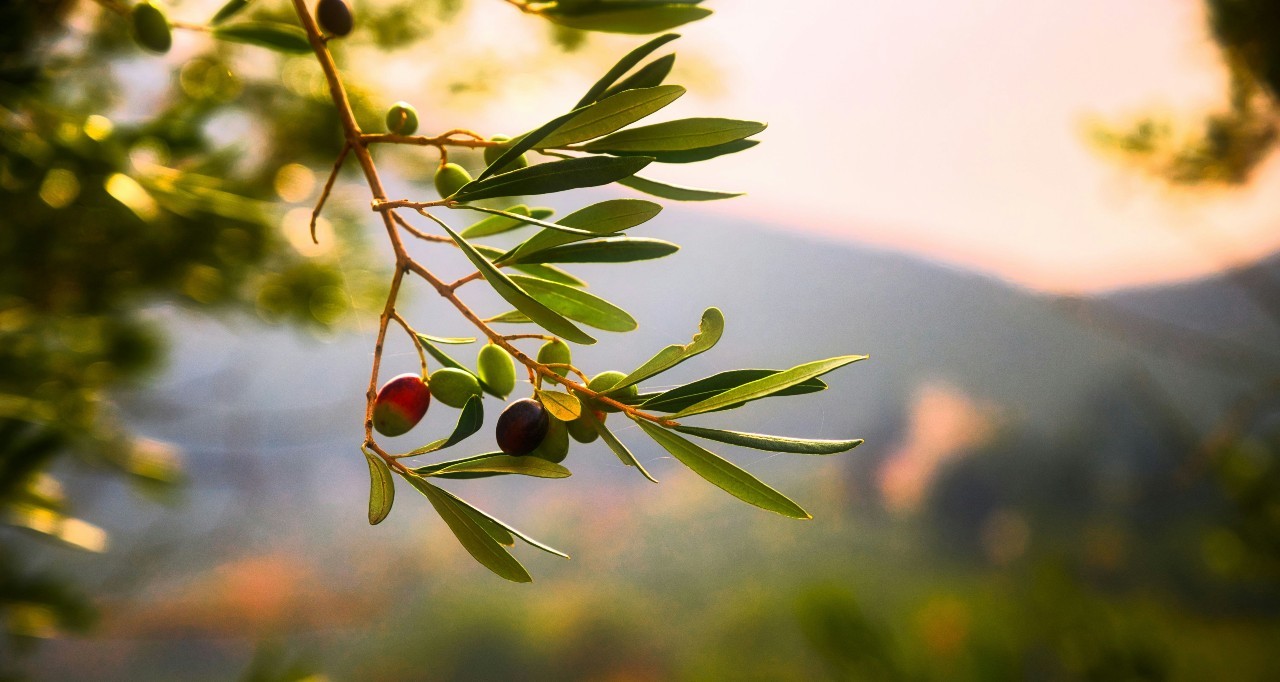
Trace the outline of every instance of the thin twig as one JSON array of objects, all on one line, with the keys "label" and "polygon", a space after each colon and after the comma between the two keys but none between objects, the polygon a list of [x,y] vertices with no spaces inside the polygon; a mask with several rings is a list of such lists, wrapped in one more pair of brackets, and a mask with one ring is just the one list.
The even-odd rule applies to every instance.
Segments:
[{"label": "thin twig", "polygon": [[314,209],[310,221],[310,232],[313,243],[319,244],[316,233],[317,222],[323,208],[334,186],[341,168],[351,148],[350,144],[344,144],[333,166]]}]

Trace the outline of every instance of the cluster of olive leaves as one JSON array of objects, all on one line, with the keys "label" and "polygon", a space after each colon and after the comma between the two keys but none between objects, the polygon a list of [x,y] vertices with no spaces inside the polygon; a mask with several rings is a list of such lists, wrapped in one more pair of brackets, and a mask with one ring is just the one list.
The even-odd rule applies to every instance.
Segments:
[{"label": "cluster of olive leaves", "polygon": [[[690,343],[667,346],[630,373],[609,371],[590,378],[573,364],[570,345],[597,342],[578,325],[614,332],[632,331],[638,324],[626,311],[587,291],[585,282],[557,266],[576,263],[627,263],[669,256],[679,247],[667,241],[623,235],[657,216],[662,206],[648,200],[614,199],[592,204],[552,222],[552,211],[516,203],[523,197],[617,183],[660,198],[685,201],[723,200],[737,194],[675,186],[636,175],[651,164],[697,162],[749,149],[765,124],[721,118],[691,118],[634,126],[685,94],[684,87],[665,83],[676,55],[645,60],[678,36],[667,33],[630,52],[597,81],[569,112],[512,139],[455,130],[435,138],[415,137],[419,117],[411,104],[399,102],[387,112],[388,134],[366,135],[346,116],[347,150],[359,156],[397,253],[397,270],[382,318],[374,364],[374,386],[388,322],[395,321],[409,333],[422,356],[422,373],[397,376],[369,395],[364,451],[371,476],[369,520],[376,525],[388,516],[394,499],[394,472],[425,496],[474,559],[505,579],[524,582],[532,577],[507,549],[517,538],[550,553],[567,557],[429,481],[514,474],[563,479],[570,438],[586,444],[599,438],[624,463],[657,482],[605,423],[609,413],[621,414],[675,458],[714,485],[755,506],[793,518],[811,518],[804,509],[754,476],[679,434],[773,452],[825,455],[853,449],[863,441],[799,439],[684,425],[683,418],[732,409],[762,398],[805,394],[827,388],[818,377],[866,356],[845,355],[785,369],[740,369],[723,372],[660,392],[644,392],[638,385],[715,346],[724,331],[724,318],[717,308],[706,309]],[[690,3],[582,2],[510,3],[569,27],[624,33],[653,33],[706,16],[710,11]],[[472,338],[441,338],[417,331],[394,310],[400,283],[406,272],[428,281],[487,337],[474,371],[444,352],[443,345],[475,343]],[[375,142],[436,146],[442,154],[435,181],[440,200],[422,202],[385,200],[367,148]],[[505,399],[514,390],[517,359],[528,370],[534,395],[509,404],[495,424],[500,450],[411,468],[403,461],[455,447],[483,427],[483,394]],[[346,0],[319,0],[314,23],[300,0],[294,0],[306,39],[337,93],[342,85],[325,42],[348,35],[356,24]],[[401,455],[388,453],[375,442],[373,431],[392,436],[408,433],[424,416],[433,400],[462,409],[451,435]],[[403,251],[398,229],[425,240],[453,244],[476,267],[475,274],[448,285]],[[474,280],[483,280],[514,309],[481,320],[455,294],[460,286]],[[227,25],[214,36],[295,52],[281,27]],[[135,10],[135,32],[145,48],[167,50],[167,18],[150,10]],[[459,164],[446,162],[447,145],[483,149],[487,166],[474,180]],[[480,211],[488,216],[458,231],[428,209]],[[487,237],[537,227],[531,236],[506,251],[480,242]],[[433,221],[448,237],[421,232],[395,212],[408,209]],[[492,328],[498,324],[533,324],[548,333],[501,334]],[[519,340],[542,340],[536,360],[512,345]],[[232,0],[215,19],[221,23],[248,3]],[[428,374],[427,355],[442,366]],[[335,106],[345,107],[345,96],[334,95]],[[531,164],[533,153],[549,160]]]}]

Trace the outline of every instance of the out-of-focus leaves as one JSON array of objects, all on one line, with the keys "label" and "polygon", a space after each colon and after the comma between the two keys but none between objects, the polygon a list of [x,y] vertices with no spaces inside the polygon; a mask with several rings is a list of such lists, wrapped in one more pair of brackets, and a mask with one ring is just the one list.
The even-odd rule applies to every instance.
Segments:
[{"label": "out-of-focus leaves", "polygon": [[249,6],[251,0],[228,0],[215,14],[210,21],[210,25],[216,26],[233,17]]},{"label": "out-of-focus leaves", "polygon": [[220,25],[213,29],[212,36],[220,40],[253,45],[288,54],[309,54],[312,50],[305,33],[300,27],[281,23],[259,22],[244,22],[230,25]]},{"label": "out-of-focus leaves", "polygon": [[661,427],[642,419],[635,419],[636,423],[656,442],[677,459],[708,481],[747,503],[796,519],[811,519],[811,515],[788,498],[742,469],[697,445],[680,437]]}]

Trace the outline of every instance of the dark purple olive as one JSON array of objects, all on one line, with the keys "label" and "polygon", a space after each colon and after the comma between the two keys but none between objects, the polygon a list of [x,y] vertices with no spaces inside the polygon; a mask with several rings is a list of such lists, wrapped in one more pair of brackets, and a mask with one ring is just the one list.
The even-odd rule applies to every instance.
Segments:
[{"label": "dark purple olive", "polygon": [[344,37],[352,31],[354,25],[352,9],[346,0],[319,0],[316,12],[318,23],[325,32],[336,37]]},{"label": "dark purple olive", "polygon": [[546,436],[549,426],[549,417],[546,411],[538,401],[527,398],[512,402],[502,413],[496,421],[496,440],[503,453],[513,456],[523,456],[534,451]]}]

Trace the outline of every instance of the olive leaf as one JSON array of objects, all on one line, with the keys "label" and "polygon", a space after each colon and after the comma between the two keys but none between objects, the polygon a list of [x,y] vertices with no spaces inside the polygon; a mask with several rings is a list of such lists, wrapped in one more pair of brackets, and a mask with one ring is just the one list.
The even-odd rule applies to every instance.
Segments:
[{"label": "olive leaf", "polygon": [[215,14],[211,19],[209,25],[216,26],[238,14],[250,4],[250,0],[228,0]]},{"label": "olive leaf", "polygon": [[767,451],[814,455],[827,455],[848,451],[863,443],[863,439],[842,440],[802,439],[680,425],[673,428],[676,431],[729,444]]},{"label": "olive leaf", "polygon": [[608,263],[631,262],[661,258],[676,252],[680,247],[673,243],[658,239],[644,238],[616,238],[581,242],[550,248],[520,256],[511,263],[516,267],[533,263],[541,264],[552,263]]},{"label": "olive leaf", "polygon": [[513,310],[488,318],[488,322],[497,323],[520,324],[533,322],[525,315],[517,310]]},{"label": "olive leaf", "polygon": [[628,129],[613,133],[583,145],[585,150],[598,153],[632,152],[639,153],[684,151],[718,146],[739,141],[763,131],[768,126],[764,123],[718,118],[687,118]]},{"label": "olive leaf", "polygon": [[[508,141],[504,145],[505,151],[486,167],[480,175],[472,182],[460,189],[460,192],[470,186],[479,183],[496,174],[498,170],[506,168],[509,163],[514,161],[540,141],[547,135],[560,127],[563,123],[576,115],[577,109],[557,117],[545,123],[535,130]],[[509,171],[503,174],[509,174],[517,171]],[[458,196],[459,201],[464,200]]]},{"label": "olive leaf", "polygon": [[376,525],[385,519],[390,513],[394,500],[394,481],[390,468],[382,458],[362,448],[368,464],[371,482],[369,504],[368,517],[370,525]]},{"label": "olive leaf", "polygon": [[705,201],[725,199],[743,196],[741,192],[728,192],[682,187],[652,180],[637,175],[619,180],[618,183],[635,190],[658,197],[678,201]]},{"label": "olive leaf", "polygon": [[680,37],[678,34],[666,34],[653,39],[641,46],[634,49],[617,62],[611,69],[595,83],[591,87],[579,102],[575,105],[575,109],[580,108],[598,100],[602,94],[610,88],[620,78],[645,58],[664,45]]},{"label": "olive leaf", "polygon": [[428,471],[421,469],[415,471],[425,476],[447,478],[479,478],[481,474],[492,475],[515,474],[543,478],[557,479],[571,477],[571,472],[561,465],[538,457],[513,457],[500,452],[496,452],[441,465],[436,465]]},{"label": "olive leaf", "polygon": [[474,508],[454,496],[416,476],[405,476],[407,480],[426,497],[469,554],[487,568],[502,578],[515,582],[531,582],[532,578],[526,570],[473,515]]},{"label": "olive leaf", "polygon": [[505,209],[505,213],[484,218],[462,230],[460,234],[465,238],[472,239],[499,234],[519,228],[530,223],[521,218],[530,217],[529,208],[522,203]]},{"label": "olive leaf", "polygon": [[476,337],[440,337],[424,334],[418,334],[419,337],[433,343],[451,345],[462,345],[474,343],[477,340]]},{"label": "olive leaf", "polygon": [[540,14],[556,24],[581,30],[629,34],[646,34],[659,32],[701,19],[712,14],[712,10],[698,6],[693,3],[648,3],[598,2],[587,4],[574,4],[563,9],[554,8],[543,10]]},{"label": "olive leaf", "polygon": [[528,292],[532,297],[552,310],[572,320],[599,329],[616,332],[627,332],[636,329],[638,324],[634,318],[624,310],[605,300],[578,288],[529,276],[511,275],[511,280]]},{"label": "olive leaf", "polygon": [[478,518],[483,519],[489,523],[495,525],[507,533],[542,551],[564,558],[569,559],[569,555],[548,545],[538,541],[507,523],[471,505],[448,491],[436,488],[456,502],[468,509]]},{"label": "olive leaf", "polygon": [[634,419],[641,429],[674,457],[709,482],[750,504],[796,519],[811,519],[811,515],[787,497],[740,468],[715,454],[659,426],[642,419]]},{"label": "olive leaf", "polygon": [[474,181],[465,185],[450,197],[453,201],[464,202],[484,199],[554,193],[573,189],[605,185],[634,174],[653,161],[651,157],[642,156],[610,157],[591,156],[553,161],[511,171]]},{"label": "olive leaf", "polygon": [[746,383],[703,400],[682,409],[673,414],[671,418],[679,418],[721,409],[733,405],[765,397],[848,364],[866,359],[866,355],[847,355],[803,364],[781,372]]},{"label": "olive leaf", "polygon": [[602,420],[598,419],[592,409],[584,409],[581,417],[596,431],[599,436],[615,454],[624,465],[636,467],[645,478],[656,484],[658,480],[651,475],[624,444],[609,430]]},{"label": "olive leaf", "polygon": [[[591,237],[600,237],[614,234],[640,225],[656,217],[662,211],[662,206],[654,202],[637,199],[613,199],[590,205],[568,215],[558,221],[559,225],[591,232]],[[495,262],[502,264],[518,260],[524,255],[553,247],[585,240],[586,238],[556,230],[544,229],[501,256]]]},{"label": "olive leaf", "polygon": [[300,27],[288,24],[269,22],[243,22],[238,24],[216,26],[211,32],[213,37],[220,40],[257,46],[288,54],[307,54],[313,50],[305,33]]},{"label": "olive leaf", "polygon": [[[762,369],[737,369],[723,372],[676,387],[650,397],[642,403],[645,411],[677,412],[696,403],[747,383],[778,374],[784,370]],[[812,378],[770,394],[778,397],[800,395],[825,390],[828,386],[818,378]],[[743,403],[736,403],[720,409],[731,409],[737,407]]]},{"label": "olive leaf", "polygon": [[609,151],[605,153],[621,156],[637,156],[642,155],[646,158],[653,158],[656,162],[672,164],[683,164],[699,162],[746,150],[759,144],[759,140],[745,139],[712,146],[687,150],[642,152],[628,151]]},{"label": "olive leaf", "polygon": [[446,225],[441,224],[443,228],[483,275],[485,279],[496,292],[509,303],[545,329],[567,340],[585,344],[594,344],[595,340],[566,319],[532,297],[492,264],[464,239]]},{"label": "olive leaf", "polygon": [[675,85],[627,90],[583,108],[561,126],[549,134],[534,146],[539,149],[562,147],[612,133],[661,109],[677,99],[686,92],[685,88]]},{"label": "olive leaf", "polygon": [[632,75],[610,88],[601,95],[602,100],[611,98],[619,93],[635,89],[658,87],[670,73],[674,65],[676,58],[676,54],[669,54],[653,61],[638,70]]},{"label": "olive leaf", "polygon": [[404,456],[415,456],[425,454],[450,447],[469,437],[478,431],[483,424],[483,408],[480,396],[471,395],[463,406],[454,429],[448,438],[439,439],[412,451]]},{"label": "olive leaf", "polygon": [[713,347],[723,335],[724,321],[723,315],[719,309],[713,307],[705,310],[701,319],[699,331],[688,344],[682,345],[673,344],[664,348],[638,368],[626,376],[605,394],[613,394],[648,378],[670,369],[684,361]]},{"label": "olive leaf", "polygon": [[[562,269],[555,266],[532,262],[528,263],[510,263],[514,269],[539,278],[575,287],[584,287],[588,284],[581,279]],[[492,262],[506,253],[500,249],[482,244],[471,244],[474,248]]]},{"label": "olive leaf", "polygon": [[552,417],[564,423],[578,418],[582,411],[582,405],[577,396],[565,392],[549,390],[539,390],[535,392],[538,400]]}]

